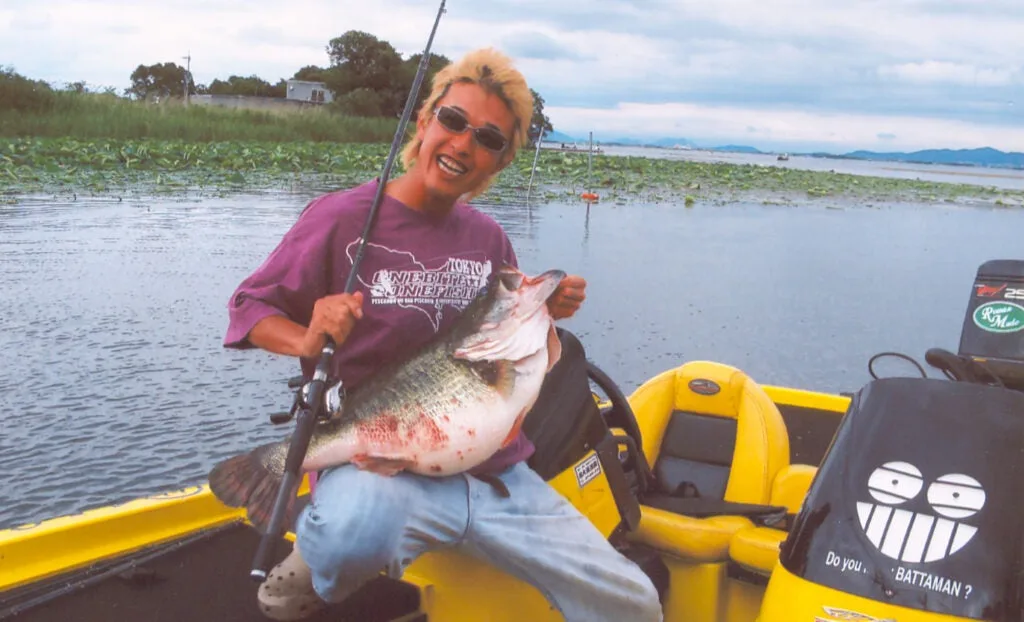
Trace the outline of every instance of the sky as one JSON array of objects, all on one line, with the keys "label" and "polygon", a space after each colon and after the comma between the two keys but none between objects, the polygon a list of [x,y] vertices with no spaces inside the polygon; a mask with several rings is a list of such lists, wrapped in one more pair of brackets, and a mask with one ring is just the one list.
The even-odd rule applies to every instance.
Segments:
[{"label": "sky", "polygon": [[[545,101],[545,110],[555,129],[584,139],[592,130],[595,139],[674,137],[702,146],[747,145],[774,151],[912,151],[917,149],[990,147],[1024,152],[1024,0],[448,0],[430,51],[452,58],[477,47],[494,46],[510,55]],[[0,63],[28,77],[59,85],[83,79],[92,89],[112,85],[121,93],[137,65],[190,60],[196,83],[255,74],[273,83],[306,65],[327,66],[326,43],[349,30],[363,30],[391,43],[405,57],[424,50],[441,2],[418,0],[88,0],[0,0]]]}]

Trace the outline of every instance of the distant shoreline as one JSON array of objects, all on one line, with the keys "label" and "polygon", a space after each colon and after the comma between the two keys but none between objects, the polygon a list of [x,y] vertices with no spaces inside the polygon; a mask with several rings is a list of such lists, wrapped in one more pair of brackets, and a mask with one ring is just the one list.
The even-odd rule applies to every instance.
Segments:
[{"label": "distant shoreline", "polygon": [[[1016,179],[1020,177],[1016,175],[994,173],[985,173],[972,171],[970,172],[948,171],[941,171],[945,175],[958,175],[974,177],[982,177],[1008,179]],[[886,170],[914,171],[918,172],[927,173],[933,172],[926,169],[899,168],[893,167],[880,166],[881,169]],[[977,167],[972,165],[973,168],[981,168],[985,169],[992,168],[1005,168],[1003,167]],[[951,166],[948,164],[938,164],[944,166]],[[1006,169],[1009,170],[1021,170],[1019,169]]]},{"label": "distant shoreline", "polygon": [[[878,162],[894,162],[915,164],[1020,170],[1024,171],[1024,152],[1006,152],[988,147],[969,149],[927,149],[910,152],[880,152],[861,150],[844,153],[763,150],[745,145],[701,146],[685,139],[675,139],[660,139],[652,142],[640,141],[594,140],[594,148],[619,147],[665,150],[671,152],[686,152],[690,151],[727,154],[736,154],[797,157]],[[560,144],[574,145],[586,152],[589,140],[555,140],[545,137],[545,145]]]}]

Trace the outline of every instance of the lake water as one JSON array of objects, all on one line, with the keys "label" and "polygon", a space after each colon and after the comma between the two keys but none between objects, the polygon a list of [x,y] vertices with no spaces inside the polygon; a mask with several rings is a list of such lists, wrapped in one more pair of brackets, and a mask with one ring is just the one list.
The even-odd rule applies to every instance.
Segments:
[{"label": "lake water", "polygon": [[[287,433],[268,424],[267,415],[291,405],[285,380],[296,372],[296,362],[257,351],[237,352],[221,348],[228,299],[234,287],[264,259],[313,194],[264,194],[214,199],[166,198],[144,202],[86,201],[63,203],[41,200],[0,207],[0,329],[0,469],[6,477],[0,499],[0,529],[204,481],[209,468],[220,459]],[[588,278],[588,300],[578,316],[562,324],[580,336],[592,360],[612,376],[628,394],[649,376],[692,359],[712,359],[740,367],[759,382],[833,392],[855,390],[868,380],[866,361],[877,352],[896,349],[923,361],[924,350],[935,345],[955,351],[976,267],[987,259],[1021,257],[1024,242],[1024,210],[905,205],[876,209],[835,209],[734,204],[725,206],[610,205],[571,203],[527,207],[483,205],[508,230],[526,272],[560,268]]]},{"label": "lake water", "polygon": [[1024,170],[1015,169],[859,160],[791,155],[786,161],[779,161],[775,154],[730,153],[717,151],[618,146],[604,146],[604,153],[610,156],[630,156],[677,160],[734,164],[748,164],[824,172],[828,171],[856,175],[985,186],[1006,190],[1024,190]]}]

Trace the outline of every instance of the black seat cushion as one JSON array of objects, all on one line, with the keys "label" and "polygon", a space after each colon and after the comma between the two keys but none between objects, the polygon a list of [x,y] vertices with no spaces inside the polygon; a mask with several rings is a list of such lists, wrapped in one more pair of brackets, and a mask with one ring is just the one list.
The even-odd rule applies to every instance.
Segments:
[{"label": "black seat cushion", "polygon": [[657,492],[680,497],[706,497],[722,499],[728,482],[736,440],[736,420],[683,411],[675,411],[670,417],[661,446],[660,454],[654,469]]}]

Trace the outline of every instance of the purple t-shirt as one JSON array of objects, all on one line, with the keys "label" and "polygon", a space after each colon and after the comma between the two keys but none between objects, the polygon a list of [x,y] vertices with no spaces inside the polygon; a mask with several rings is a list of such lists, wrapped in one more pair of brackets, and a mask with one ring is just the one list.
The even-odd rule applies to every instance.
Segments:
[{"label": "purple t-shirt", "polygon": [[[347,389],[356,387],[386,362],[407,355],[452,324],[484,284],[488,275],[505,264],[517,266],[517,257],[504,231],[492,218],[461,202],[445,217],[426,215],[385,194],[360,265],[355,290],[364,293],[363,316],[333,357],[331,376],[343,380]],[[309,323],[316,299],[343,292],[377,186],[376,179],[353,188],[324,195],[312,201],[259,268],[239,285],[229,302],[229,324],[223,346],[238,349],[254,348],[246,336],[259,321],[271,315],[282,315],[306,327]],[[491,474],[530,457],[535,448],[521,431],[514,441],[472,471]],[[310,378],[315,367],[315,359],[300,359],[303,373]]]}]

